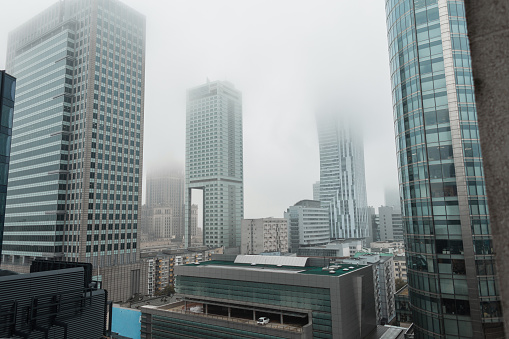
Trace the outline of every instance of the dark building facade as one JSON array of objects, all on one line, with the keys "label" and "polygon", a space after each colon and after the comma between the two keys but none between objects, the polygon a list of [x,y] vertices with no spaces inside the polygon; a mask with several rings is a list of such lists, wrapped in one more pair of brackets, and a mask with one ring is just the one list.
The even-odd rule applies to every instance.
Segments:
[{"label": "dark building facade", "polygon": [[102,338],[106,331],[107,294],[105,290],[89,287],[84,287],[85,276],[83,267],[79,267],[17,275],[0,276],[0,337],[17,338],[44,338],[53,339],[66,338],[97,339]]},{"label": "dark building facade", "polygon": [[9,165],[11,142],[12,127],[14,106],[16,83],[16,79],[8,74],[4,71],[0,71],[0,263],[1,261],[2,247],[5,215],[5,211],[7,192],[7,188]]},{"label": "dark building facade", "polygon": [[410,306],[412,311],[416,338],[494,338],[503,337],[502,313],[495,267],[492,239],[478,129],[477,115],[464,4],[463,0],[386,0],[386,7],[395,128],[404,232],[405,236]]},{"label": "dark building facade", "polygon": [[[284,257],[272,256],[241,255],[231,258],[227,256],[214,256],[213,260],[195,264],[184,265],[176,267],[176,292],[182,301],[159,307],[142,307],[142,338],[200,338],[290,338],[294,339],[315,338],[365,338],[376,330],[375,305],[373,291],[373,275],[371,266],[357,265],[338,265],[333,268],[322,268],[323,261],[304,257]],[[269,323],[263,326],[257,324],[258,317],[266,317],[270,319]]]}]

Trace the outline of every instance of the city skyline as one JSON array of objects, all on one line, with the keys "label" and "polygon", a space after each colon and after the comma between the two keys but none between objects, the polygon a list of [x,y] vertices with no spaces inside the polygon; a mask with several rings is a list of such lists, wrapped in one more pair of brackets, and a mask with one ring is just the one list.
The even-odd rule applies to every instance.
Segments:
[{"label": "city skyline", "polygon": [[[319,159],[314,110],[320,100],[319,91],[322,87],[334,88],[345,111],[353,111],[365,118],[367,186],[369,205],[382,206],[385,186],[397,187],[397,180],[386,44],[384,8],[378,0],[359,3],[340,4],[330,1],[318,5],[302,1],[273,3],[246,1],[239,2],[221,1],[217,4],[202,2],[176,2],[165,12],[165,6],[155,2],[126,0],[122,2],[146,15],[148,56],[146,68],[145,129],[151,132],[145,135],[144,169],[149,170],[164,161],[184,164],[185,134],[185,89],[204,83],[206,78],[231,81],[244,94],[245,217],[282,216],[287,207],[300,200],[312,198],[311,184],[319,179]],[[43,0],[27,2],[21,7],[9,2],[8,6],[16,20],[7,19],[0,23],[0,31],[10,31],[56,1]],[[269,168],[260,162],[261,157],[274,162],[283,159],[276,168]],[[202,34],[204,27],[216,37],[214,43]],[[371,93],[372,99],[369,103],[359,98],[364,91]],[[363,72],[354,71],[358,59],[364,59]],[[0,35],[0,67],[3,63],[2,42],[7,40]],[[353,21],[350,14],[363,12],[363,16]],[[348,49],[353,44],[358,49],[354,54]],[[269,190],[277,192],[268,196],[263,193]],[[356,34],[344,33],[351,31],[350,26],[356,30]],[[370,44],[358,44],[358,41],[370,41]],[[263,10],[270,5],[272,12]],[[238,14],[229,16],[230,10]],[[381,56],[373,58],[373,53]]]}]

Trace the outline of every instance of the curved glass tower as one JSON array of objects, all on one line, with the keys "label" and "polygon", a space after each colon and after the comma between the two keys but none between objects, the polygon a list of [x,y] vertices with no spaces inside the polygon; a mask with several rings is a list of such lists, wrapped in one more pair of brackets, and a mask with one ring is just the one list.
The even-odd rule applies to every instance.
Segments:
[{"label": "curved glass tower", "polygon": [[463,1],[431,0],[386,0],[386,7],[395,129],[404,227],[407,250],[408,279],[413,317],[417,338],[494,338],[503,336],[502,317],[495,268],[479,138],[469,47]]}]

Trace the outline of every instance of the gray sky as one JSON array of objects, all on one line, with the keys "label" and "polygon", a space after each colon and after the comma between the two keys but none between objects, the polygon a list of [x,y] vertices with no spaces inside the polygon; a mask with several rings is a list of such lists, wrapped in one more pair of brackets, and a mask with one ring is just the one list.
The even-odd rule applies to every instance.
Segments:
[{"label": "gray sky", "polygon": [[[287,207],[300,200],[312,198],[312,184],[319,179],[319,149],[314,114],[325,94],[336,102],[338,114],[355,115],[363,120],[368,204],[378,206],[384,204],[384,188],[397,188],[397,167],[395,151],[384,4],[383,0],[348,1],[344,0],[170,0],[122,0],[147,16],[145,108],[144,172],[155,166],[178,163],[184,164],[186,89],[204,83],[206,79],[231,81],[243,94],[245,218],[282,217]],[[7,33],[52,4],[56,0],[19,0],[2,3],[3,18],[0,22],[0,70],[5,67]]]}]

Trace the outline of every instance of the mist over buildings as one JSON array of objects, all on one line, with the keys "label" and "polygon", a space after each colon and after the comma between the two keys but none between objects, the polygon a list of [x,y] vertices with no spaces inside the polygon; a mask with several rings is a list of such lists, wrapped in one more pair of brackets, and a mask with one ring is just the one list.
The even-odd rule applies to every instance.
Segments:
[{"label": "mist over buildings", "polygon": [[[186,90],[210,80],[229,80],[243,93],[245,217],[282,216],[287,207],[302,199],[312,199],[312,184],[319,179],[319,154],[315,115],[324,105],[324,98],[330,98],[326,106],[333,112],[353,117],[362,130],[366,171],[366,181],[368,204],[378,206],[384,203],[385,188],[397,188],[396,164],[384,8],[384,2],[376,0],[349,2],[325,1],[312,2],[308,1],[186,1],[122,0],[128,5],[146,15],[147,23],[144,142],[144,175],[160,168],[184,166],[186,99]],[[8,32],[55,2],[51,0],[27,0],[19,3],[9,3],[6,9],[10,14],[0,24],[0,69],[5,67],[5,49]]]}]

